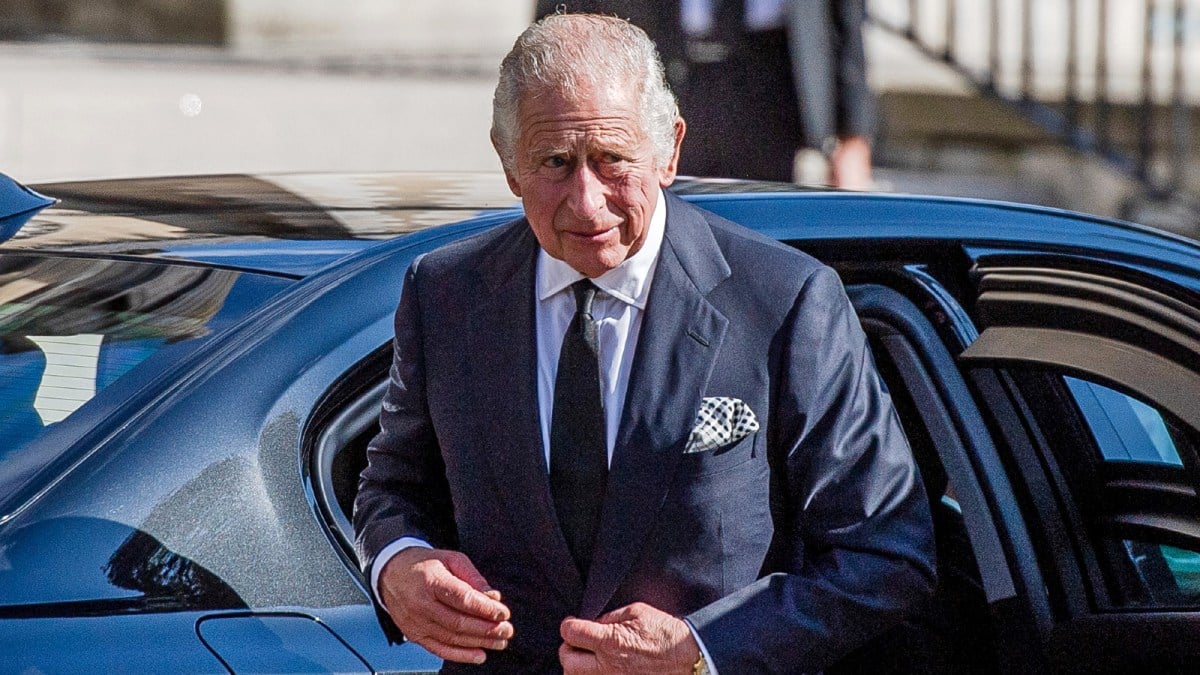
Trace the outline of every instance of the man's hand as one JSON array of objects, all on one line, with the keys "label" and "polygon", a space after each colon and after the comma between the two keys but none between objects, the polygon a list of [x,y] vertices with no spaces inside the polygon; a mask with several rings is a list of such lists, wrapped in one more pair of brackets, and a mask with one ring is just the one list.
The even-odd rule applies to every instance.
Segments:
[{"label": "man's hand", "polygon": [[700,654],[699,647],[684,621],[644,603],[635,603],[607,613],[594,622],[573,618],[566,618],[559,627],[564,643],[559,651],[560,662],[566,674],[603,673],[690,673]]},{"label": "man's hand", "polygon": [[864,136],[847,136],[840,138],[830,157],[830,182],[834,187],[853,190],[868,190],[872,188],[871,148],[869,139]]},{"label": "man's hand", "polygon": [[513,634],[510,611],[500,600],[500,592],[492,589],[466,556],[456,551],[412,547],[401,551],[389,560],[381,572],[378,583],[382,602],[394,622],[407,639],[420,645],[444,660],[480,664],[487,658],[484,649],[503,650]]}]

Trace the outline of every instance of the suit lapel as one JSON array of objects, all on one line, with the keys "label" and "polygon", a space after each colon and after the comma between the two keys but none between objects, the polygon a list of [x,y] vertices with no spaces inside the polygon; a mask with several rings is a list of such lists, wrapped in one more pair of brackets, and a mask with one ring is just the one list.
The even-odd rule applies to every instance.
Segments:
[{"label": "suit lapel", "polygon": [[583,582],[574,564],[554,512],[542,442],[536,383],[535,299],[534,295],[537,243],[525,221],[520,222],[511,234],[498,242],[495,251],[482,271],[487,294],[477,303],[470,319],[469,354],[483,355],[475,360],[473,389],[481,419],[479,447],[493,449],[484,453],[494,478],[494,488],[500,496],[515,527],[542,568],[543,573],[569,607],[577,607]]},{"label": "suit lapel", "polygon": [[667,229],[642,323],[620,429],[616,440],[595,553],[579,615],[591,619],[601,613],[632,566],[663,503],[702,398],[728,322],[705,298],[708,292],[731,274],[706,222],[697,210],[667,192]]}]

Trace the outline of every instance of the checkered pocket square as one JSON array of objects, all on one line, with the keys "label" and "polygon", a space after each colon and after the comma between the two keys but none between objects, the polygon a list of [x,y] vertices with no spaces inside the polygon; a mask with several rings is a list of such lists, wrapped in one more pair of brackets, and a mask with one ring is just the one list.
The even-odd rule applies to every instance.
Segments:
[{"label": "checkered pocket square", "polygon": [[753,412],[745,402],[737,398],[723,397],[707,397],[703,399],[685,449],[683,453],[699,453],[726,446],[743,438],[759,430],[759,424]]}]

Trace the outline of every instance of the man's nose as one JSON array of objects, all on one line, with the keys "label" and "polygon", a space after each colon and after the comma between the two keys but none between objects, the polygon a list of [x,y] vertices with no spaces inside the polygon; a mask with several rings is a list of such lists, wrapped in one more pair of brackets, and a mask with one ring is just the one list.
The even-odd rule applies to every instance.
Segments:
[{"label": "man's nose", "polygon": [[572,174],[569,198],[569,205],[577,217],[587,220],[592,219],[606,204],[605,187],[589,162],[581,162]]}]

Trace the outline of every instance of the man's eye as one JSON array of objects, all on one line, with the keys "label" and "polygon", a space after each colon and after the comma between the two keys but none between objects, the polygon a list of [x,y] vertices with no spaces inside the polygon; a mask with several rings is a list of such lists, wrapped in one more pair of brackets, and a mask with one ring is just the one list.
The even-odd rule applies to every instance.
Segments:
[{"label": "man's eye", "polygon": [[567,159],[562,156],[554,156],[548,158],[543,162],[544,166],[551,168],[560,168],[567,165]]},{"label": "man's eye", "polygon": [[603,157],[603,161],[610,164],[619,162],[624,161],[624,158],[618,155],[611,153],[606,153]]}]

